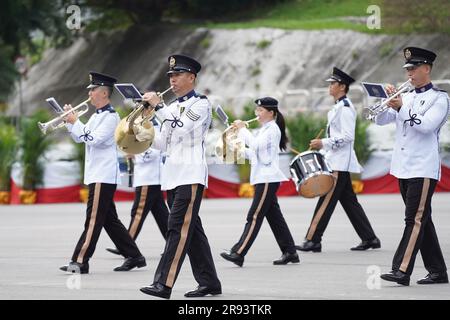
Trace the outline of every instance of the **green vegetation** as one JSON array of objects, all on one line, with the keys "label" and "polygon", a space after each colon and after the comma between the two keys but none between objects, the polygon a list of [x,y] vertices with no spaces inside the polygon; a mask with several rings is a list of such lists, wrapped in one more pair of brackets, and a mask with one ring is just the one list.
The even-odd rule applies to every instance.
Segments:
[{"label": "green vegetation", "polygon": [[262,40],[260,41],[256,44],[256,45],[258,49],[264,49],[270,46],[271,45],[271,41],[267,40]]},{"label": "green vegetation", "polygon": [[[321,129],[325,130],[327,122],[325,117],[310,113],[301,113],[294,117],[286,118],[286,124],[290,141],[292,148],[299,152],[303,152],[309,149],[309,142],[317,136]],[[324,137],[323,133],[321,137],[322,138]]]},{"label": "green vegetation", "polygon": [[17,148],[17,135],[14,127],[9,124],[5,119],[0,119],[0,191],[10,191],[10,181],[11,171],[12,165],[14,161]]},{"label": "green vegetation", "polygon": [[294,0],[292,1],[286,1],[271,7],[263,6],[258,9],[253,11],[250,16],[243,18],[238,18],[234,21],[213,23],[206,24],[208,27],[233,29],[266,27],[288,29],[304,29],[308,30],[315,29],[350,29],[360,31],[368,31],[365,23],[359,24],[341,19],[344,17],[362,17],[370,15],[366,12],[369,5],[373,4],[374,0],[363,0],[359,1],[353,0]]},{"label": "green vegetation", "polygon": [[355,136],[354,147],[357,158],[360,164],[364,165],[370,157],[373,150],[370,147],[371,143],[369,135],[367,130],[371,122],[365,120],[358,116],[356,123],[355,132]]},{"label": "green vegetation", "polygon": [[393,1],[383,0],[376,0],[382,9],[383,17],[383,29],[389,33],[405,33],[422,32],[424,33],[439,32],[450,34],[450,1],[446,0],[397,0]]},{"label": "green vegetation", "polygon": [[42,135],[38,127],[37,122],[44,122],[48,121],[50,117],[48,112],[40,110],[38,111],[30,117],[25,117],[21,119],[21,129],[19,133],[19,147],[20,145],[19,161],[23,169],[23,181],[22,188],[25,190],[34,190],[42,182],[43,174],[43,165],[41,157],[51,144],[51,137]]}]

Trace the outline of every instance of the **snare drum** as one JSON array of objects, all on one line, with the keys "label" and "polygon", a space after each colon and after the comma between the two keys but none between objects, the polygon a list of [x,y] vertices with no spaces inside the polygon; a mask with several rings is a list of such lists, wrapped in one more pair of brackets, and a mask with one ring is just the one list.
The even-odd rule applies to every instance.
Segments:
[{"label": "snare drum", "polygon": [[308,198],[312,198],[325,195],[331,190],[335,182],[335,178],[332,174],[332,171],[322,154],[316,151],[306,151],[296,156],[292,161],[290,165],[290,170],[294,181],[296,185],[297,192],[304,197]]}]

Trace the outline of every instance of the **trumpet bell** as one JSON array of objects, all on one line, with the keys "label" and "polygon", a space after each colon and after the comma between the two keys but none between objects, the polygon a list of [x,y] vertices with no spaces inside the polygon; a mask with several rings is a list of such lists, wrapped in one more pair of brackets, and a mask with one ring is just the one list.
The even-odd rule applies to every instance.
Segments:
[{"label": "trumpet bell", "polygon": [[115,131],[115,140],[119,149],[124,152],[130,154],[137,154],[145,152],[152,145],[155,135],[154,127],[150,122],[146,122],[145,125],[138,126],[134,125],[132,130],[130,132],[129,124],[126,117],[120,121],[120,122]]}]

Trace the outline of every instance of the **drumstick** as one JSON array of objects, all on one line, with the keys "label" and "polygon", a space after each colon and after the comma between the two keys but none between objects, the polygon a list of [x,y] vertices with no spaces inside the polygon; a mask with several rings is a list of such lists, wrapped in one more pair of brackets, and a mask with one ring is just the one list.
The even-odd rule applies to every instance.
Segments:
[{"label": "drumstick", "polygon": [[299,154],[301,153],[295,149],[291,148],[289,148],[291,152],[292,152],[298,155]]},{"label": "drumstick", "polygon": [[[319,133],[315,138],[315,139],[319,139],[322,134],[324,130],[323,128],[322,128]],[[311,147],[307,150],[309,151],[312,150]]]}]

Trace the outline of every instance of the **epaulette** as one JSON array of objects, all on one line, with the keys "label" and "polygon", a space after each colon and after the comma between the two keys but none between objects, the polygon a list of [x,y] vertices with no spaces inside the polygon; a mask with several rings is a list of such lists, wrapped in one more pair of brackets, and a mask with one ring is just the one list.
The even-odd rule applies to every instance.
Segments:
[{"label": "epaulette", "polygon": [[347,99],[343,99],[345,100],[342,100],[345,107],[350,107],[350,104]]},{"label": "epaulette", "polygon": [[431,88],[435,91],[443,92],[447,92],[447,91],[435,86]]}]

